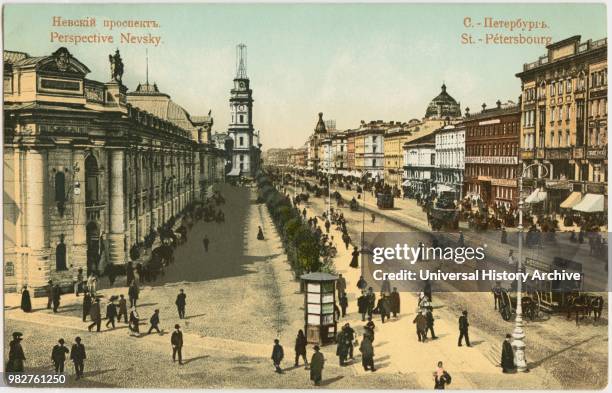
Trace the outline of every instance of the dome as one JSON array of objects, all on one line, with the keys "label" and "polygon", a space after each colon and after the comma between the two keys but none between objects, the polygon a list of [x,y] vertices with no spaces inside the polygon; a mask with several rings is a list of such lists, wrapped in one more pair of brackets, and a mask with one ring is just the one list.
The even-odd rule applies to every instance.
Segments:
[{"label": "dome", "polygon": [[461,116],[460,104],[452,97],[446,92],[446,87],[444,83],[441,87],[441,93],[432,100],[429,104],[426,111],[425,118],[439,118],[444,119],[448,117],[453,118],[457,118]]},{"label": "dome", "polygon": [[317,124],[315,128],[315,133],[318,134],[322,133],[326,133],[327,131],[325,124],[323,120],[323,113],[319,113],[319,118]]}]

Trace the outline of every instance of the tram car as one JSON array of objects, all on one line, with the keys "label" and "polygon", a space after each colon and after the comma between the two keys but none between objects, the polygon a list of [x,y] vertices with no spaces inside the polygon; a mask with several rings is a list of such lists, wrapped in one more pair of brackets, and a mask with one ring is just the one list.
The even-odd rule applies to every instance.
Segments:
[{"label": "tram car", "polygon": [[394,207],[394,199],[392,194],[388,193],[384,192],[386,193],[377,193],[377,207],[380,209],[390,209]]}]

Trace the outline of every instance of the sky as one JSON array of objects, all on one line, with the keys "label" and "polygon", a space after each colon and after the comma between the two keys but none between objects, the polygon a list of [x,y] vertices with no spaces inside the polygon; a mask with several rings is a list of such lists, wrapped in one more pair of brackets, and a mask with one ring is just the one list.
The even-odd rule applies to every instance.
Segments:
[{"label": "sky", "polygon": [[[485,101],[490,108],[499,99],[517,101],[520,94],[520,80],[514,76],[527,63],[546,53],[545,45],[461,44],[461,34],[468,33],[476,39],[487,34],[550,36],[553,42],[575,35],[594,40],[606,37],[606,9],[604,4],[303,4],[69,4],[9,4],[4,7],[4,49],[28,52],[32,56],[48,55],[65,45],[73,55],[91,70],[88,78],[104,82],[110,80],[108,55],[119,49],[125,65],[123,81],[130,91],[146,78],[146,50],[149,60],[149,79],[192,115],[205,115],[212,109],[214,131],[225,132],[230,121],[229,96],[235,74],[235,46],[241,42],[248,46],[248,72],[255,102],[253,113],[255,129],[260,131],[263,148],[301,146],[314,129],[320,111],[326,119],[335,119],[338,129],[357,128],[361,120],[406,121],[423,117],[428,103],[439,93],[442,83],[446,84],[448,93],[474,114]],[[544,21],[549,28],[529,31],[477,27],[465,28],[465,17],[483,24],[485,19]],[[51,32],[63,34],[109,34],[114,36],[115,44],[78,44],[51,42]],[[155,29],[120,28],[109,30],[102,25],[104,20],[156,20],[160,27]],[[97,28],[52,27],[54,15],[67,19],[96,18]],[[159,46],[119,43],[120,33],[161,36]]]}]

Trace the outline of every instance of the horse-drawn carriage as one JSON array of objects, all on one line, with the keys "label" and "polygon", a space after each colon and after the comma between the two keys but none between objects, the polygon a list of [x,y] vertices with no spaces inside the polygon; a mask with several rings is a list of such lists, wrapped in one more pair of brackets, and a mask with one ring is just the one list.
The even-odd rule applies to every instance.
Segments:
[{"label": "horse-drawn carriage", "polygon": [[[511,320],[512,316],[516,314],[517,300],[516,292],[503,288],[493,291],[497,304],[499,304],[499,310],[500,314],[505,321]],[[541,313],[539,298],[536,293],[523,293],[521,302],[523,315],[531,320],[535,320]]]},{"label": "horse-drawn carriage", "polygon": [[353,197],[349,204],[351,212],[352,211],[358,211],[359,209],[359,205],[356,199]]},{"label": "horse-drawn carriage", "polygon": [[380,209],[390,209],[394,207],[394,199],[393,195],[389,192],[385,192],[383,193],[377,193],[377,207]]}]

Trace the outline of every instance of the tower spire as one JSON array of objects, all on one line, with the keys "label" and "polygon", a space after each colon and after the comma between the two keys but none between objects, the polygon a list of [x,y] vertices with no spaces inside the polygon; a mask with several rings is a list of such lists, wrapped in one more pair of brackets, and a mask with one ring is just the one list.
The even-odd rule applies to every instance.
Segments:
[{"label": "tower spire", "polygon": [[247,79],[247,49],[246,45],[241,43],[237,45],[236,50],[236,79]]}]

